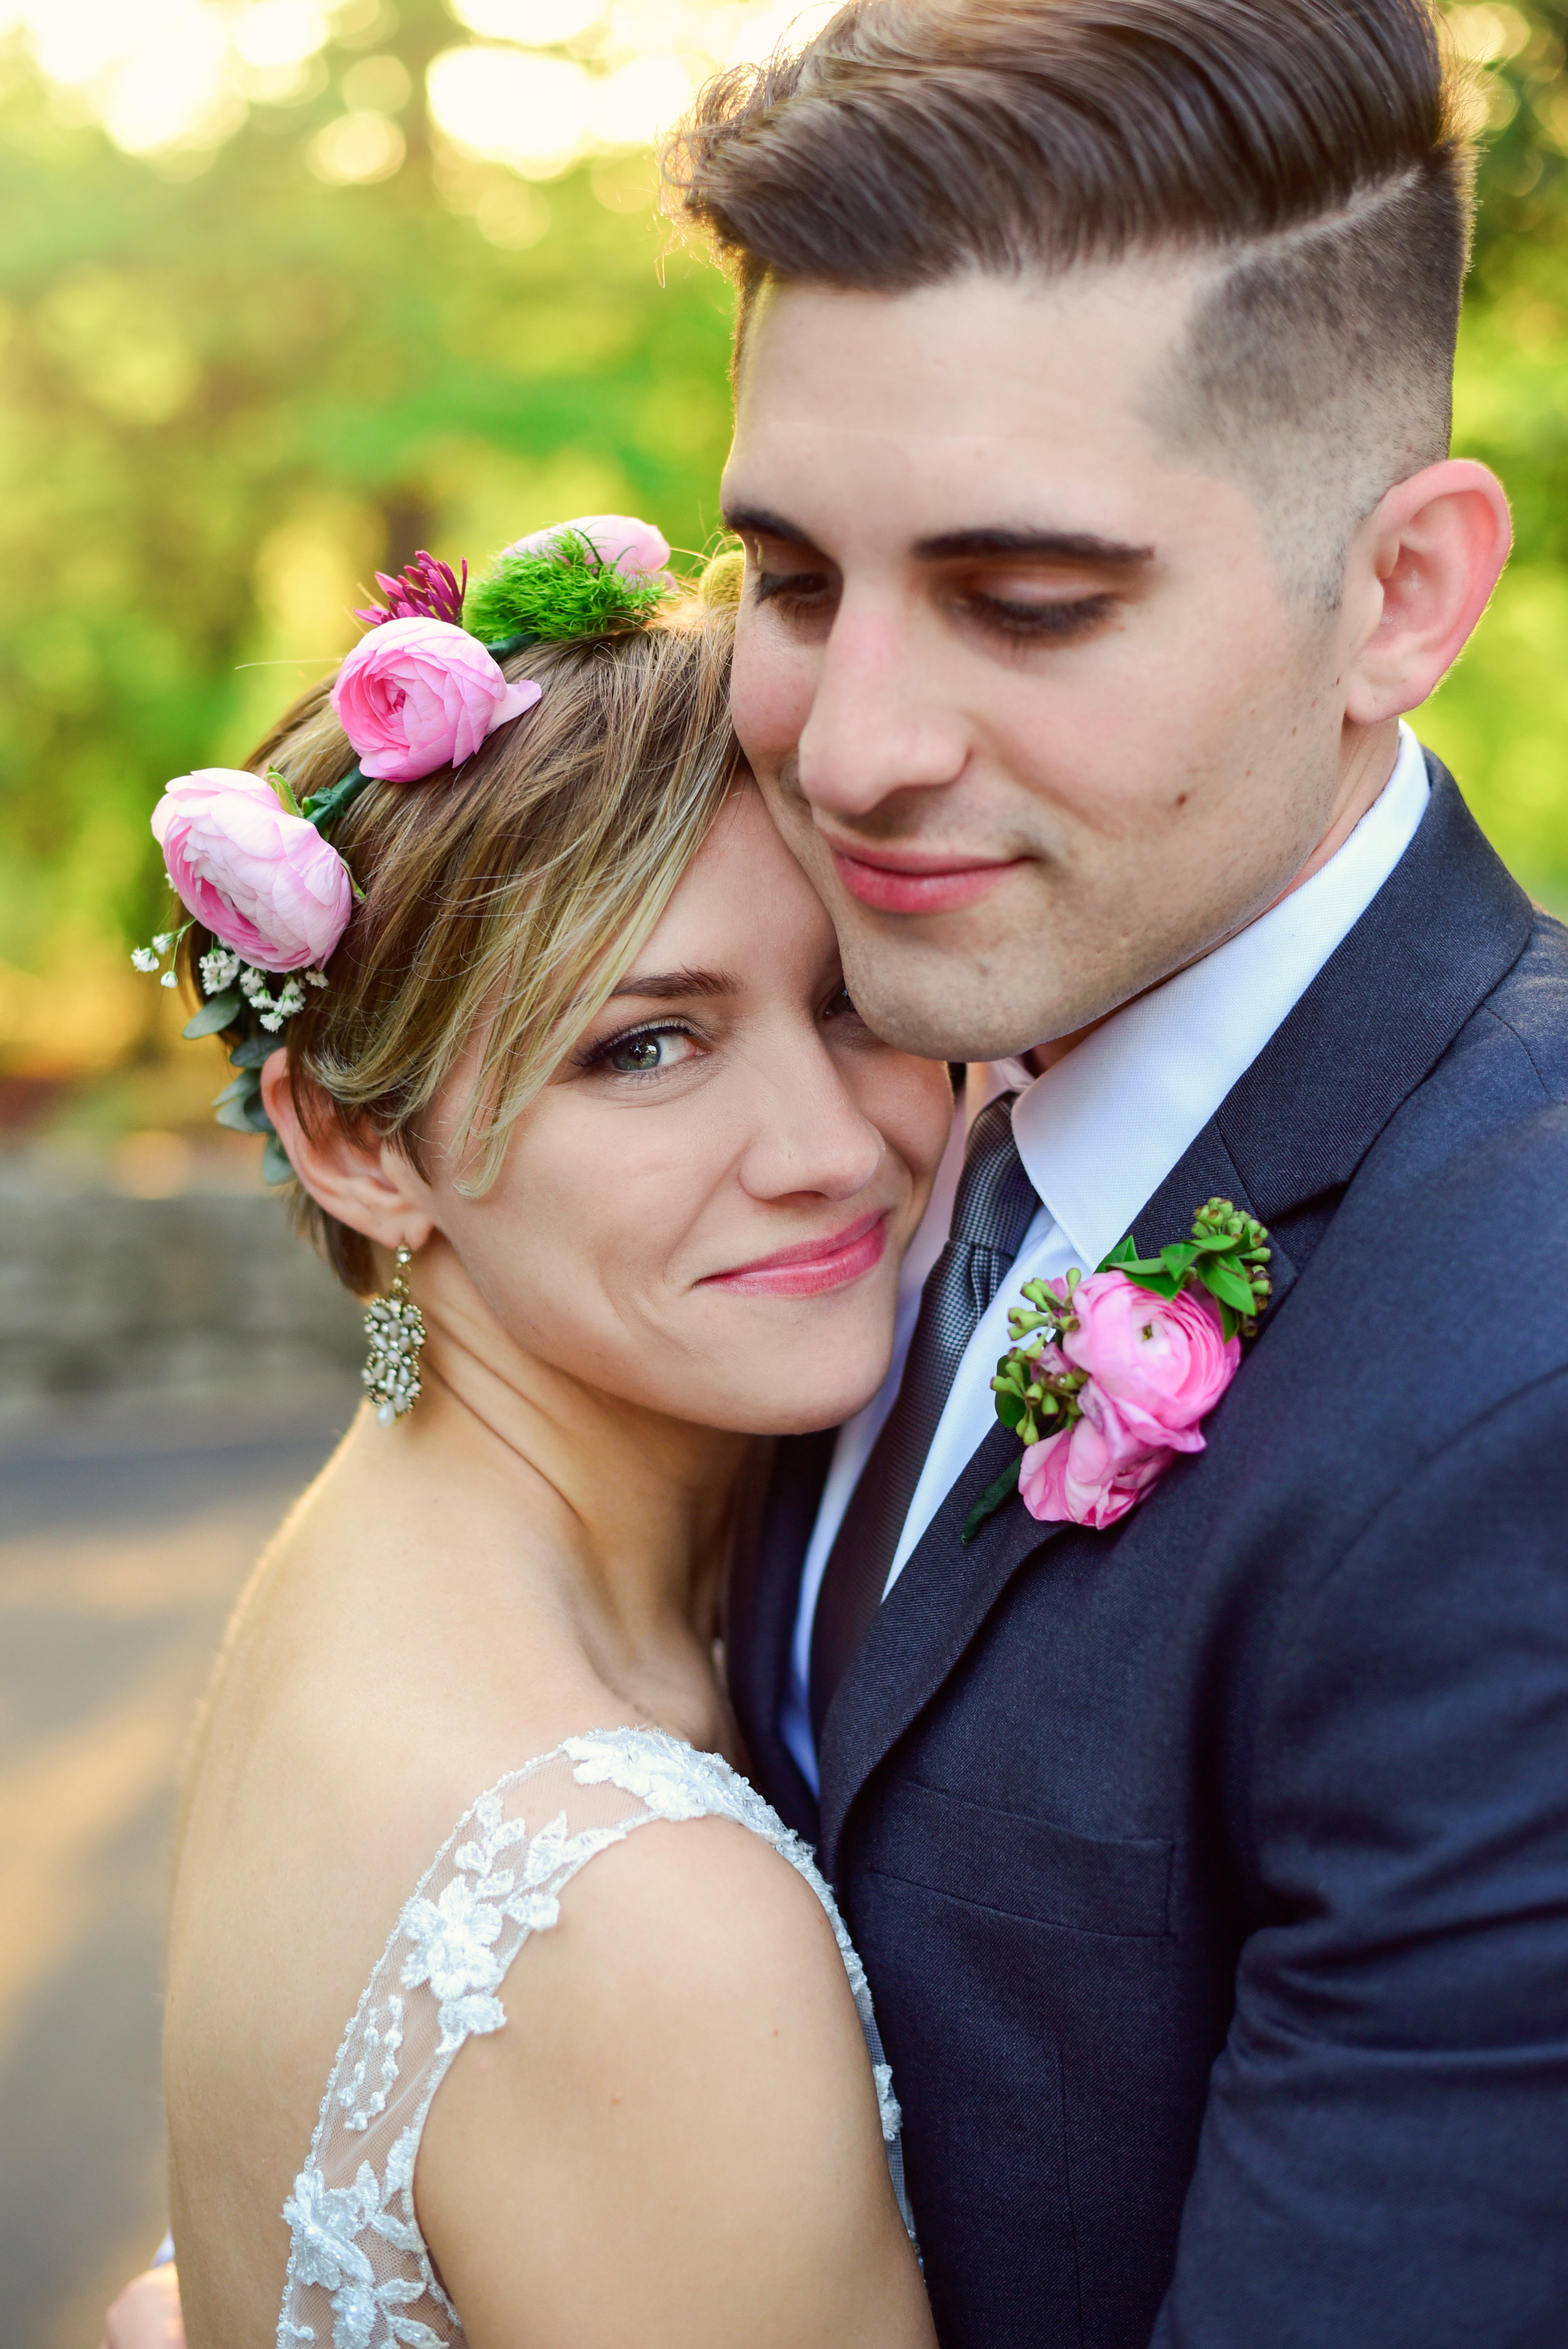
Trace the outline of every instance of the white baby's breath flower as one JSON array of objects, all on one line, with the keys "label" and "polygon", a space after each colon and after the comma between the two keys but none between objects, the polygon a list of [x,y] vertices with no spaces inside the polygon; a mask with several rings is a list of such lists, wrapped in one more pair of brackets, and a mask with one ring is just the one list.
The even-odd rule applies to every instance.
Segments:
[{"label": "white baby's breath flower", "polygon": [[139,947],[132,950],[130,957],[134,968],[139,972],[150,974],[159,969],[160,955],[149,947]]},{"label": "white baby's breath flower", "polygon": [[164,988],[172,989],[177,988],[179,982],[177,971],[170,970],[163,974],[160,983]]},{"label": "white baby's breath flower", "polygon": [[157,953],[160,955],[168,953],[172,947],[175,942],[174,933],[163,933],[154,935],[151,944]]},{"label": "white baby's breath flower", "polygon": [[240,958],[232,950],[221,947],[215,947],[201,957],[199,966],[204,990],[209,995],[215,995],[232,984],[240,969]]}]

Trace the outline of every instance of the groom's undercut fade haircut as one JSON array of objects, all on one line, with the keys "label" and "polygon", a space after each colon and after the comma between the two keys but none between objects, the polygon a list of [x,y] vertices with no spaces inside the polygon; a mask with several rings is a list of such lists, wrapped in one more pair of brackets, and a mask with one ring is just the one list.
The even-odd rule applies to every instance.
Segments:
[{"label": "groom's undercut fade haircut", "polygon": [[1391,484],[1447,454],[1460,289],[1468,258],[1471,161],[1459,100],[1426,0],[851,0],[814,39],[760,67],[738,67],[710,83],[665,157],[673,205],[707,235],[739,285],[738,353],[756,299],[770,284],[901,294],[976,272],[995,276],[1055,275],[1078,266],[1178,254],[1197,267],[1196,295],[1181,347],[1148,396],[1148,413],[1182,460],[1214,465],[1243,481],[1264,512],[1285,582],[1328,606],[1338,601],[1347,535]]}]

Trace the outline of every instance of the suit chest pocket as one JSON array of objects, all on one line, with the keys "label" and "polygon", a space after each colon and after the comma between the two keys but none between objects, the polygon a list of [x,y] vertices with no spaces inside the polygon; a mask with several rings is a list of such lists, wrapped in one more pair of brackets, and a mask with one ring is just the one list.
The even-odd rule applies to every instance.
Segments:
[{"label": "suit chest pocket", "polygon": [[1157,1938],[1168,1932],[1173,1845],[1160,1838],[1103,1839],[1088,1837],[1047,1820],[983,1805],[900,1778],[884,1785],[864,1852],[864,1863],[880,1874],[1027,1921],[1095,1933]]}]

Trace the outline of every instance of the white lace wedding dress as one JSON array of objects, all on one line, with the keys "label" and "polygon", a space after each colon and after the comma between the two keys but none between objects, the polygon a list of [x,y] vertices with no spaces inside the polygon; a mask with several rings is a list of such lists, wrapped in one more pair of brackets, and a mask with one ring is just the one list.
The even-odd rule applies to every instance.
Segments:
[{"label": "white lace wedding dress", "polygon": [[895,2193],[913,2238],[899,2144],[900,2120],[862,1969],[810,1850],[727,1764],[658,1731],[625,1728],[572,1738],[500,1779],[459,1822],[404,1909],[360,2002],[335,2062],[305,2165],[283,2211],[293,2238],[277,2344],[331,2342],[334,2349],[452,2349],[465,2339],[459,2317],[438,2281],[416,2217],[412,2180],[425,2119],[454,2056],[469,2036],[500,2030],[508,2019],[499,1992],[526,1940],[557,1923],[564,1887],[596,1855],[653,1821],[727,1817],[762,1837],[803,1877],[821,1903],[837,1938],[869,2050]]}]

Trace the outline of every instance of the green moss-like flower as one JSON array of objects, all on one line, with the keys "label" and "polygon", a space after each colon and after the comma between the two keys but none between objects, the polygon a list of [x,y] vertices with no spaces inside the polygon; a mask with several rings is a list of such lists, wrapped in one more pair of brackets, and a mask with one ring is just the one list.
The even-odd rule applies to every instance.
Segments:
[{"label": "green moss-like flower", "polygon": [[662,578],[629,577],[614,565],[603,563],[590,540],[578,532],[562,532],[548,553],[504,554],[468,590],[463,613],[463,626],[489,646],[514,637],[550,642],[615,633],[645,626],[667,591]]}]

